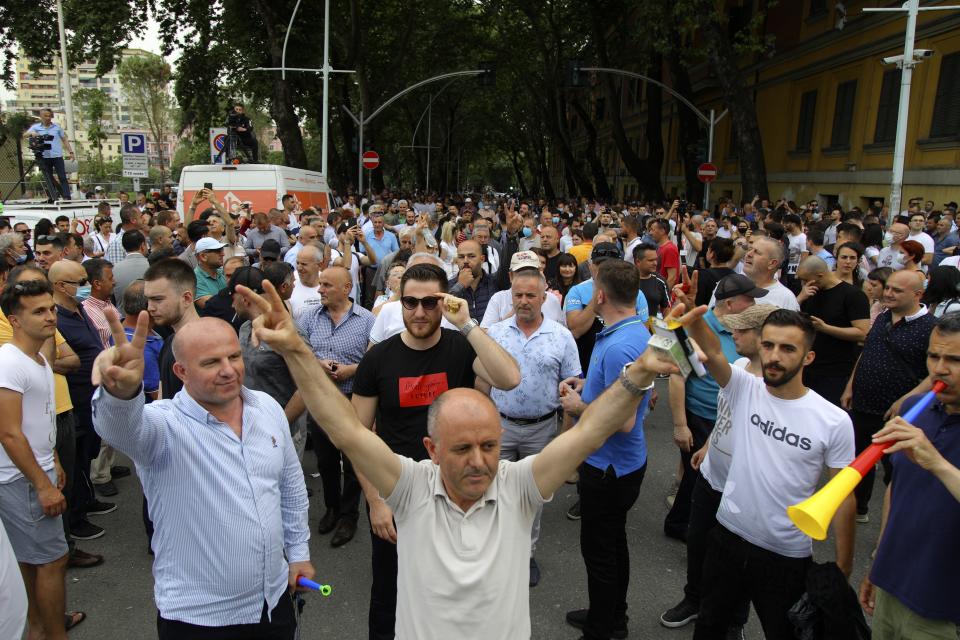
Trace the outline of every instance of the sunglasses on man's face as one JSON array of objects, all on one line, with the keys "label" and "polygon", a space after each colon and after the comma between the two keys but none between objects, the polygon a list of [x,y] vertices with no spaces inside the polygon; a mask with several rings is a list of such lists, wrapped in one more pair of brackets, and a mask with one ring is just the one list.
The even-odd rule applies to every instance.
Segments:
[{"label": "sunglasses on man's face", "polygon": [[422,298],[418,298],[411,296],[404,296],[400,298],[402,306],[408,310],[412,311],[416,310],[417,306],[421,306],[426,311],[432,311],[436,309],[439,303],[442,298],[435,296],[426,296]]}]

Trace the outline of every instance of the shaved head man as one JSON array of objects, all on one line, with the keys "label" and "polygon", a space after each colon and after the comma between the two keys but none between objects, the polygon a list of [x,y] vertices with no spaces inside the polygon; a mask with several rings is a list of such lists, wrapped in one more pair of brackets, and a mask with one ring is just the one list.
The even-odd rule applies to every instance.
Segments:
[{"label": "shaved head man", "polygon": [[319,285],[321,270],[323,266],[324,250],[319,246],[309,243],[298,251],[295,261],[295,267],[298,277],[294,284],[290,298],[290,302],[294,317],[298,317],[304,310],[320,304]]},{"label": "shaved head man", "polygon": [[497,290],[496,284],[492,278],[484,272],[483,267],[485,256],[483,249],[478,242],[471,240],[463,241],[458,247],[456,260],[460,268],[458,275],[449,282],[449,294],[464,298],[468,303],[470,310],[470,317],[478,323],[482,320],[489,300]]}]

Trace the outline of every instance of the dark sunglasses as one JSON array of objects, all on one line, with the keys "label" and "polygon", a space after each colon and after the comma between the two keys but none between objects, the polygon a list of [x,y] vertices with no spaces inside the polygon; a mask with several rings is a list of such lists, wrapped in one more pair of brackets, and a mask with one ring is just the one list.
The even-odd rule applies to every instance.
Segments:
[{"label": "dark sunglasses", "polygon": [[55,235],[41,235],[36,238],[36,244],[44,244],[51,243],[60,239]]},{"label": "dark sunglasses", "polygon": [[61,282],[75,286],[85,286],[89,283],[87,279],[82,279],[78,281],[76,281],[62,280]]},{"label": "dark sunglasses", "polygon": [[436,309],[439,303],[442,298],[435,296],[427,296],[422,298],[418,298],[411,296],[403,296],[400,300],[403,307],[411,311],[416,310],[417,306],[422,306],[425,311],[432,311]]}]

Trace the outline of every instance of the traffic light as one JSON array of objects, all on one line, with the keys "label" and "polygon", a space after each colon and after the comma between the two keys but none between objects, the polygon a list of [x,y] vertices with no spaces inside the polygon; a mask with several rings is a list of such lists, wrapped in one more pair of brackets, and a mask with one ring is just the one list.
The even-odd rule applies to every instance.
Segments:
[{"label": "traffic light", "polygon": [[492,62],[483,62],[478,67],[484,71],[479,77],[480,86],[485,87],[493,87],[496,83],[496,64]]},{"label": "traffic light", "polygon": [[581,71],[582,61],[578,59],[566,60],[564,66],[564,83],[566,87],[573,88],[583,87],[587,85],[587,78],[585,73]]}]

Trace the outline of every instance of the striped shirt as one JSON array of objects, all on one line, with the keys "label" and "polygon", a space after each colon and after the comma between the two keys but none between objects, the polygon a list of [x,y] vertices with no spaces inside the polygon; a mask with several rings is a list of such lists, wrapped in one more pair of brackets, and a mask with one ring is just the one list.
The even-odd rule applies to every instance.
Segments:
[{"label": "striped shirt", "polygon": [[[339,323],[335,325],[326,306],[309,307],[297,316],[297,323],[300,330],[306,337],[316,357],[323,360],[327,359],[342,364],[357,364],[364,356],[375,320],[371,312],[357,304],[352,304],[350,310],[344,314]],[[351,394],[353,387],[353,377],[336,384],[342,393]]]},{"label": "striped shirt", "polygon": [[106,249],[104,257],[105,259],[115,265],[122,261],[126,257],[127,253],[122,244],[122,238],[125,232],[122,228],[121,230],[112,237],[109,244]]},{"label": "striped shirt", "polygon": [[105,310],[108,308],[113,308],[119,318],[121,314],[109,300],[104,301],[95,298],[91,296],[85,299],[82,303],[83,308],[91,324],[93,325],[103,344],[104,348],[108,348],[111,344],[112,333],[110,329],[109,323],[105,316]]},{"label": "striped shirt", "polygon": [[308,500],[303,475],[282,408],[265,393],[242,388],[242,438],[200,406],[184,389],[171,400],[161,400],[145,406],[142,392],[130,400],[120,400],[99,387],[93,398],[94,426],[103,439],[134,460],[156,529],[153,539],[156,608],[164,619],[214,627],[259,623],[265,602],[272,611],[288,587],[288,563],[309,560]]}]

